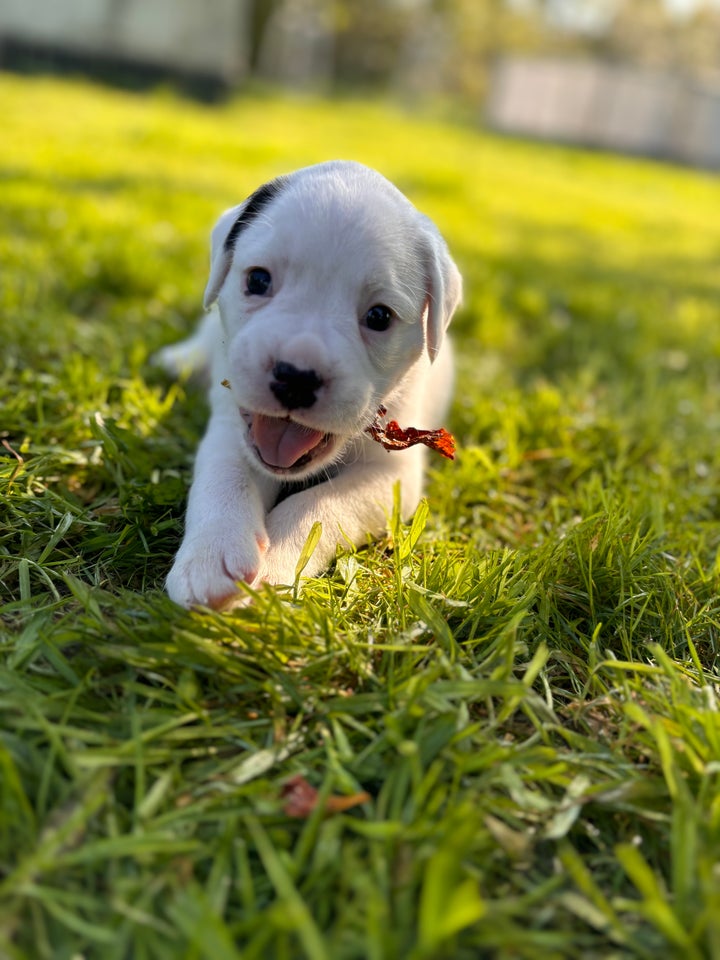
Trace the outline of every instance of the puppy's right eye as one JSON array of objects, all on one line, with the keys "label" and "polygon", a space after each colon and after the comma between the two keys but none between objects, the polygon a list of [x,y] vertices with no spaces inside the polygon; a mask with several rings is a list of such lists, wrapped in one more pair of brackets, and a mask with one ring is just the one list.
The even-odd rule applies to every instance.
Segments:
[{"label": "puppy's right eye", "polygon": [[393,317],[393,312],[386,306],[382,304],[377,304],[368,310],[363,319],[365,326],[369,329],[376,332],[383,332],[389,329],[392,323]]},{"label": "puppy's right eye", "polygon": [[246,288],[246,294],[254,296],[266,296],[270,290],[272,279],[270,274],[265,268],[253,268],[247,273]]}]

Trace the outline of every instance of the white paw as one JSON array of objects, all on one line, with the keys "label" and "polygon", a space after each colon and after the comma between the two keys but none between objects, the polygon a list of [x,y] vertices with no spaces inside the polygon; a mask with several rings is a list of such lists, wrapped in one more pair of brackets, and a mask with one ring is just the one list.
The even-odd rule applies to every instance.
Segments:
[{"label": "white paw", "polygon": [[296,582],[296,569],[299,557],[295,554],[288,556],[285,551],[270,547],[261,564],[258,578],[260,582],[278,586],[282,585],[291,586]]},{"label": "white paw", "polygon": [[260,581],[275,585],[293,586],[299,574],[304,577],[315,576],[328,566],[335,553],[335,544],[329,537],[323,536],[322,525],[314,523],[312,518],[298,513],[297,506],[289,501],[283,501],[271,511],[266,520],[269,542],[269,546],[263,557],[259,575]]},{"label": "white paw", "polygon": [[150,356],[150,362],[153,366],[161,368],[165,373],[176,379],[193,375],[204,370],[206,365],[206,359],[201,350],[184,342],[162,348]]},{"label": "white paw", "polygon": [[184,540],[167,577],[166,586],[170,598],[183,607],[203,606],[220,609],[231,605],[240,598],[238,583],[243,582],[251,585],[257,581],[263,555],[267,549],[267,538],[263,531],[248,535],[247,531],[233,536],[229,531],[203,531]]}]

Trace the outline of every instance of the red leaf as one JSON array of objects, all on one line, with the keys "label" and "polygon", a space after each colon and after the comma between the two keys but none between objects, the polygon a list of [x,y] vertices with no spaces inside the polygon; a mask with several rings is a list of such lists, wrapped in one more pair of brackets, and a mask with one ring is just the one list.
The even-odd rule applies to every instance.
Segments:
[{"label": "red leaf", "polygon": [[443,456],[449,459],[454,459],[455,445],[453,435],[443,428],[435,430],[425,430],[412,427],[401,428],[395,420],[388,421],[384,426],[381,422],[387,412],[385,407],[380,406],[373,422],[366,430],[375,441],[381,443],[384,448],[389,451],[406,449],[417,444],[421,443],[438,452]]},{"label": "red leaf", "polygon": [[[285,802],[283,806],[284,811],[287,816],[298,818],[308,818],[318,805],[318,791],[301,775],[296,775],[286,782],[281,789],[281,796]],[[333,795],[327,798],[325,805],[324,812],[328,814],[341,812],[366,802],[370,799],[369,794],[364,792],[347,796]]]}]

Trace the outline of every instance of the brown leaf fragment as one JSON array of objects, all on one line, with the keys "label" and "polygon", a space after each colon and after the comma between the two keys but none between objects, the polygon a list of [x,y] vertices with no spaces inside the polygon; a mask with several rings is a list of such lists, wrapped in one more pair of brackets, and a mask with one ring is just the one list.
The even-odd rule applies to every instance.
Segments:
[{"label": "brown leaf fragment", "polygon": [[17,460],[19,464],[24,464],[24,458],[15,450],[13,448],[7,440],[3,438],[2,442],[2,446]]},{"label": "brown leaf fragment", "polygon": [[[309,784],[303,776],[298,774],[294,776],[284,784],[280,791],[281,797],[284,801],[283,808],[285,814],[290,817],[301,818],[308,818],[317,807],[319,794],[317,790]],[[324,809],[325,814],[339,813],[366,802],[370,799],[369,794],[362,792],[348,796],[334,795],[327,798]]]},{"label": "brown leaf fragment", "polygon": [[328,798],[325,809],[327,813],[336,813],[343,812],[354,807],[368,802],[371,798],[367,792],[363,791],[358,793],[346,796],[338,795],[333,795]]},{"label": "brown leaf fragment", "polygon": [[443,428],[432,430],[419,429],[412,427],[401,428],[396,420],[391,420],[383,425],[382,421],[388,412],[384,406],[380,406],[372,423],[366,430],[373,439],[389,451],[406,449],[419,443],[423,444],[449,459],[454,459],[455,443],[453,436]]},{"label": "brown leaf fragment", "polygon": [[2,439],[2,446],[15,458],[17,462],[10,476],[8,483],[8,491],[12,488],[14,481],[22,470],[25,462],[23,457],[14,449],[6,439]]}]

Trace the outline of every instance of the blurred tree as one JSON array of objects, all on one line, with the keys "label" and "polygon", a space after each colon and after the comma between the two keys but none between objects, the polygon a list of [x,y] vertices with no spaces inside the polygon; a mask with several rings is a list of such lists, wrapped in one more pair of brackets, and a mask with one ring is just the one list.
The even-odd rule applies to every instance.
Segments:
[{"label": "blurred tree", "polygon": [[386,85],[393,76],[406,34],[413,29],[413,24],[421,14],[419,3],[414,0],[334,0],[334,17],[336,33],[336,78],[342,85],[365,86]]},{"label": "blurred tree", "polygon": [[663,0],[625,0],[619,4],[606,29],[597,36],[590,46],[596,53],[622,62],[657,68],[678,70],[689,75],[701,76],[720,69],[720,9],[709,4],[701,4],[697,9],[682,16],[673,12]]},{"label": "blurred tree", "polygon": [[447,92],[455,96],[470,97],[476,102],[480,102],[485,94],[490,66],[499,55],[539,52],[553,45],[547,25],[532,8],[520,9],[504,0],[437,0],[449,24],[452,50],[447,65]]},{"label": "blurred tree", "polygon": [[677,64],[679,48],[676,25],[671,23],[665,3],[661,0],[635,0],[620,4],[607,29],[599,38],[598,49],[615,59],[645,66],[658,67]]},{"label": "blurred tree", "polygon": [[[526,0],[537,7],[541,7],[548,22],[561,29],[567,29],[577,32],[591,33],[603,30],[611,20],[619,7],[623,4],[624,0]],[[512,3],[518,0],[508,0]]]},{"label": "blurred tree", "polygon": [[336,32],[333,11],[334,0],[261,0],[255,3],[253,22],[255,31],[253,63],[256,75],[291,86],[305,88],[313,87],[327,88],[335,78],[335,52]]},{"label": "blurred tree", "polygon": [[507,0],[425,0],[414,5],[414,12],[405,34],[403,46],[395,74],[396,87],[415,96],[434,94],[448,95],[478,103],[484,95],[492,62],[499,54],[539,52],[552,42],[546,26],[538,11],[528,4],[511,3]]},{"label": "blurred tree", "polygon": [[682,64],[689,72],[713,79],[717,82],[720,78],[720,9],[708,5],[694,14],[679,26],[680,36],[678,44],[679,58]]},{"label": "blurred tree", "polygon": [[326,85],[380,89],[391,88],[415,100],[437,95],[479,104],[484,97],[493,61],[500,56],[516,54],[585,54],[647,66],[670,67],[694,74],[720,68],[720,9],[708,2],[684,17],[673,16],[664,0],[251,0],[251,67],[256,74],[295,86]]},{"label": "blurred tree", "polygon": [[250,34],[248,43],[249,49],[249,65],[252,73],[256,73],[259,65],[259,54],[266,29],[279,5],[279,0],[250,0],[248,20]]}]

